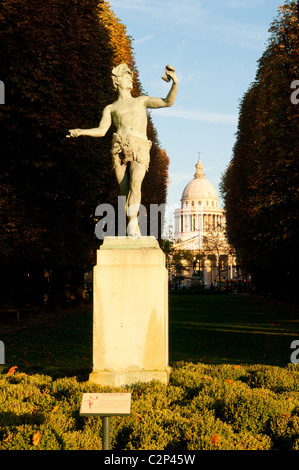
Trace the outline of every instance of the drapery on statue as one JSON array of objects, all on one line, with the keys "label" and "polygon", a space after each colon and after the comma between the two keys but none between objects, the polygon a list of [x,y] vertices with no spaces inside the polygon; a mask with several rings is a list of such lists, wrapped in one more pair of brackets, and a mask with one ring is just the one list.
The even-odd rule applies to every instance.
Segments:
[{"label": "drapery on statue", "polygon": [[155,109],[172,106],[176,98],[178,82],[174,67],[166,66],[163,79],[168,82],[172,79],[172,85],[170,91],[165,99],[146,96],[132,97],[131,92],[133,85],[133,73],[126,64],[121,64],[112,70],[112,78],[114,87],[118,93],[117,100],[104,108],[99,127],[90,129],[70,129],[68,137],[88,136],[97,137],[104,137],[113,122],[117,130],[113,135],[111,154],[113,166],[121,194],[126,197],[126,212],[128,219],[128,225],[127,234],[132,237],[141,237],[137,218],[141,199],[141,185],[149,165],[151,142],[147,138],[147,108]]}]

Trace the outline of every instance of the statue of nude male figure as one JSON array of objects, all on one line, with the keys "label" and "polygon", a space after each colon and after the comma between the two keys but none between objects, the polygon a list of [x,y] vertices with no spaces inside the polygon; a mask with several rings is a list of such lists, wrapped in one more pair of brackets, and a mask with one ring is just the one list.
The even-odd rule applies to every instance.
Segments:
[{"label": "statue of nude male figure", "polygon": [[133,73],[126,64],[121,64],[112,70],[112,78],[114,86],[118,93],[118,97],[115,102],[105,107],[98,127],[90,129],[70,129],[68,137],[88,136],[97,137],[104,137],[113,122],[117,130],[113,137],[111,152],[114,170],[121,194],[126,197],[126,212],[128,219],[127,235],[133,237],[141,237],[138,222],[138,213],[141,200],[141,185],[149,165],[151,143],[147,138],[147,108],[155,109],[172,106],[176,98],[178,82],[174,68],[167,66],[165,70],[166,81],[172,80],[172,86],[166,98],[155,98],[143,95],[136,98],[132,97],[131,92],[133,85]]}]

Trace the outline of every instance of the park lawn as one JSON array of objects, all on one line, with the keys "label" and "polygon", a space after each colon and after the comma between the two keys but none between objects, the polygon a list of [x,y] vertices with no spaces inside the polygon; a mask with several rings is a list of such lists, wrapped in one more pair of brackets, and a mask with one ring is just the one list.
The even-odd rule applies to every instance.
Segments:
[{"label": "park lawn", "polygon": [[0,336],[5,345],[5,362],[7,367],[15,366],[28,373],[44,373],[56,375],[77,375],[81,373],[87,377],[92,369],[92,307],[75,306],[62,311],[48,311],[37,313],[29,323],[25,320],[23,325],[21,319],[19,323],[15,322],[15,331],[9,330]]},{"label": "park lawn", "polygon": [[297,307],[244,295],[212,295],[170,295],[170,361],[181,361],[200,362],[214,364],[262,364],[278,366],[285,366],[289,363],[292,350],[290,346],[293,340],[299,339],[299,311]]},{"label": "park lawn", "polygon": [[[169,300],[169,355],[170,365],[178,361],[213,364],[260,364],[280,366],[286,366],[290,361],[291,350],[290,346],[292,341],[299,338],[298,324],[299,320],[298,308],[242,295],[192,294],[171,294]],[[46,312],[37,314],[30,322],[21,320],[19,324],[15,322],[15,329],[0,329],[0,339],[5,343],[5,368],[16,366],[22,371],[64,375],[81,375],[87,378],[92,368],[92,306],[78,306],[73,309],[69,308],[64,312]]]}]

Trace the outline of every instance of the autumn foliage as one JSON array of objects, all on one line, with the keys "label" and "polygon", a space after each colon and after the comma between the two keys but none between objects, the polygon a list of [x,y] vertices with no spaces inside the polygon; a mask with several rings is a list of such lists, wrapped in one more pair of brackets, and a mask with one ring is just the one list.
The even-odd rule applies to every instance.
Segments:
[{"label": "autumn foliage", "polygon": [[[0,26],[0,78],[5,84],[6,104],[0,107],[0,119],[3,135],[1,143],[0,196],[0,279],[2,286],[11,275],[15,285],[27,270],[36,271],[38,277],[45,267],[57,272],[89,270],[95,261],[95,255],[99,242],[95,236],[95,208],[102,203],[117,204],[118,189],[111,167],[110,153],[112,128],[103,139],[66,139],[67,130],[74,127],[89,128],[99,125],[103,108],[117,98],[111,82],[111,68],[120,62],[128,62],[136,74],[134,93],[141,94],[141,88],[132,48],[133,40],[127,35],[125,26],[115,16],[108,3],[101,0],[33,1],[17,0],[5,0],[1,3]],[[144,203],[149,204],[151,188],[157,189],[154,202],[165,203],[168,165],[168,156],[160,149],[155,129],[149,122],[149,137],[154,139],[151,169],[144,184]],[[11,287],[6,284],[3,291],[9,291]]]},{"label": "autumn foliage", "polygon": [[237,136],[232,159],[222,181],[222,193],[224,197],[227,221],[227,230],[229,241],[236,249],[241,266],[252,275],[255,287],[260,292],[277,294],[283,297],[295,297],[298,262],[299,216],[299,173],[298,160],[299,138],[298,130],[299,106],[291,102],[291,84],[299,78],[299,25],[295,1],[287,1],[284,6],[280,7],[278,15],[271,25],[268,45],[258,64],[256,78],[241,101]]},{"label": "autumn foliage", "polygon": [[[152,143],[150,154],[150,165],[149,170],[145,177],[142,188],[142,204],[149,210],[150,204],[161,204],[166,202],[168,182],[168,175],[169,157],[164,149],[162,149],[158,138],[158,134],[153,124],[150,114],[148,114],[148,123],[147,134],[149,139]],[[140,79],[133,52],[133,40],[127,33],[126,28],[116,16],[107,1],[103,3],[99,16],[101,22],[105,27],[109,36],[109,44],[112,50],[112,62],[115,67],[120,63],[127,63],[134,73],[134,77],[132,95],[137,96],[147,93],[143,89]]]},{"label": "autumn foliage", "polygon": [[[115,452],[142,450],[187,453],[202,450],[216,451],[221,450],[299,450],[298,381],[298,369],[294,364],[284,368],[256,365],[243,365],[237,368],[232,365],[216,365],[185,363],[174,364],[168,385],[157,382],[135,384],[130,387],[131,397],[131,413],[128,417],[115,416],[110,420],[110,448]],[[0,377],[0,450],[102,450],[102,419],[96,416],[84,417],[79,415],[82,393],[97,393],[107,391],[99,385],[78,381],[76,377],[53,378],[48,375],[10,375],[2,373]],[[109,392],[124,392],[123,388],[112,387]]]}]

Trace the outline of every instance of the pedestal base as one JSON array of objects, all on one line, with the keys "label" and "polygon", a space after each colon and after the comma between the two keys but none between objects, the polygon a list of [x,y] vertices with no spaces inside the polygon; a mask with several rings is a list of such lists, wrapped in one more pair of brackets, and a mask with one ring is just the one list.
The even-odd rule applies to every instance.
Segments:
[{"label": "pedestal base", "polygon": [[134,239],[127,237],[106,237],[103,244],[97,254],[97,264],[94,268],[94,313],[93,336],[93,371],[90,375],[90,381],[103,385],[116,386],[128,385],[138,382],[148,382],[152,380],[158,380],[164,383],[168,382],[169,375],[168,356],[168,276],[163,253],[154,237],[143,237],[139,239]]},{"label": "pedestal base", "polygon": [[115,386],[120,387],[126,385],[131,385],[140,382],[149,382],[155,380],[167,384],[169,380],[170,369],[166,368],[169,370],[161,371],[147,371],[143,370],[134,372],[135,371],[130,371],[126,373],[122,371],[101,371],[93,370],[89,377],[89,381],[105,386]]}]

